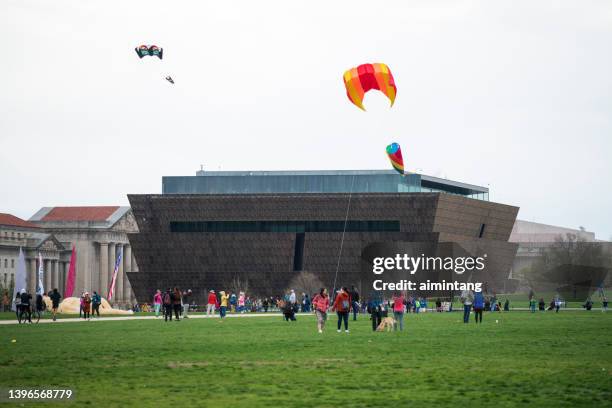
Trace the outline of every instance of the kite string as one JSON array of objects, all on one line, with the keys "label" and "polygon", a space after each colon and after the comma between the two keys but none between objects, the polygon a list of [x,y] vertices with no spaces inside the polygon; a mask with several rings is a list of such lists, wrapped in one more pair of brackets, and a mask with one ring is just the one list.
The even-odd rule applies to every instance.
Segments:
[{"label": "kite string", "polygon": [[341,256],[342,255],[343,245],[349,213],[352,196],[352,193],[355,177],[354,173],[353,175],[351,185],[349,193],[349,198],[346,211],[344,223],[339,252],[333,287],[334,292],[336,290],[337,276],[338,275]]}]

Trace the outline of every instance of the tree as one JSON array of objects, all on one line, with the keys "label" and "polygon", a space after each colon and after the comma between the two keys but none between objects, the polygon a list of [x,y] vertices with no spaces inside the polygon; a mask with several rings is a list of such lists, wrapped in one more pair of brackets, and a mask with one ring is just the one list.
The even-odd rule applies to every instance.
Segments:
[{"label": "tree", "polygon": [[227,287],[234,293],[244,292],[246,294],[248,290],[249,286],[249,282],[248,278],[235,274],[231,280],[225,285]]},{"label": "tree", "polygon": [[305,293],[310,296],[319,291],[324,285],[322,281],[312,272],[302,271],[292,278],[287,289],[288,290],[294,289],[297,293]]},{"label": "tree", "polygon": [[564,298],[581,298],[588,297],[597,286],[601,284],[612,267],[612,259],[605,249],[604,244],[599,242],[589,242],[582,236],[571,233],[557,236],[552,244],[541,249],[540,256],[528,267],[522,271],[532,290],[555,290],[562,293]]}]

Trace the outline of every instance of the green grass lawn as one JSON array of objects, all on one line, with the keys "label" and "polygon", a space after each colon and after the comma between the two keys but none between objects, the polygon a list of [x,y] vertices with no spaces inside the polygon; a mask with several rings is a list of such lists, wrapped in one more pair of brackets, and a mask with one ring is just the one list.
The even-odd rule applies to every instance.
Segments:
[{"label": "green grass lawn", "polygon": [[275,317],[233,318],[221,322],[217,319],[194,319],[168,323],[158,320],[119,321],[0,326],[0,387],[68,387],[76,390],[78,405],[135,407],[186,406],[215,407],[314,407],[405,407],[517,407],[599,407],[612,405],[612,313],[589,312],[536,313],[518,312],[485,314],[483,325],[463,324],[459,313],[407,315],[405,331],[400,333],[373,333],[368,319],[363,317],[355,324],[351,321],[351,334],[336,333],[334,315],[324,334],[317,334],[313,316],[299,316],[297,322],[287,322]]}]

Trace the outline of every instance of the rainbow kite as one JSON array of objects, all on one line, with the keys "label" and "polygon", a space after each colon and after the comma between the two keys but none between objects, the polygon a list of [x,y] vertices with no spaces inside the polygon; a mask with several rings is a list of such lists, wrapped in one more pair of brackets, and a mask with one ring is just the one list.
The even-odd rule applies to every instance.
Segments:
[{"label": "rainbow kite", "polygon": [[391,102],[392,107],[396,97],[397,90],[393,76],[388,66],[382,63],[373,63],[371,64],[364,64],[346,71],[343,77],[348,97],[351,102],[364,111],[363,102],[364,94],[373,89],[379,90],[388,97]]},{"label": "rainbow kite", "polygon": [[386,147],[386,151],[389,158],[394,169],[398,172],[403,175],[404,173],[404,164],[400,145],[396,143],[392,143]]}]

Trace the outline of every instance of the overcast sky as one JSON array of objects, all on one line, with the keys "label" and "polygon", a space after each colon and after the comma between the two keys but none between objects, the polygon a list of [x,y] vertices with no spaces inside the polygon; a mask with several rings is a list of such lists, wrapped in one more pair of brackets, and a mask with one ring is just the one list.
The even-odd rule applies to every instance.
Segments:
[{"label": "overcast sky", "polygon": [[[127,193],[160,193],[162,175],[194,175],[200,164],[211,170],[390,169],[383,148],[393,140],[401,144],[408,170],[490,187],[492,201],[519,206],[521,219],[575,228],[582,225],[606,240],[612,235],[612,1],[597,1],[295,1],[108,1],[60,1],[0,0],[0,210],[28,219],[42,206],[69,205],[127,205]],[[344,70],[365,62],[383,62],[390,66],[399,90],[393,109],[383,95],[372,91],[365,97],[365,114],[347,101],[342,80]],[[133,48],[141,44],[156,44],[164,48],[164,59],[138,58]],[[163,80],[166,74],[175,78],[175,86]]]}]

